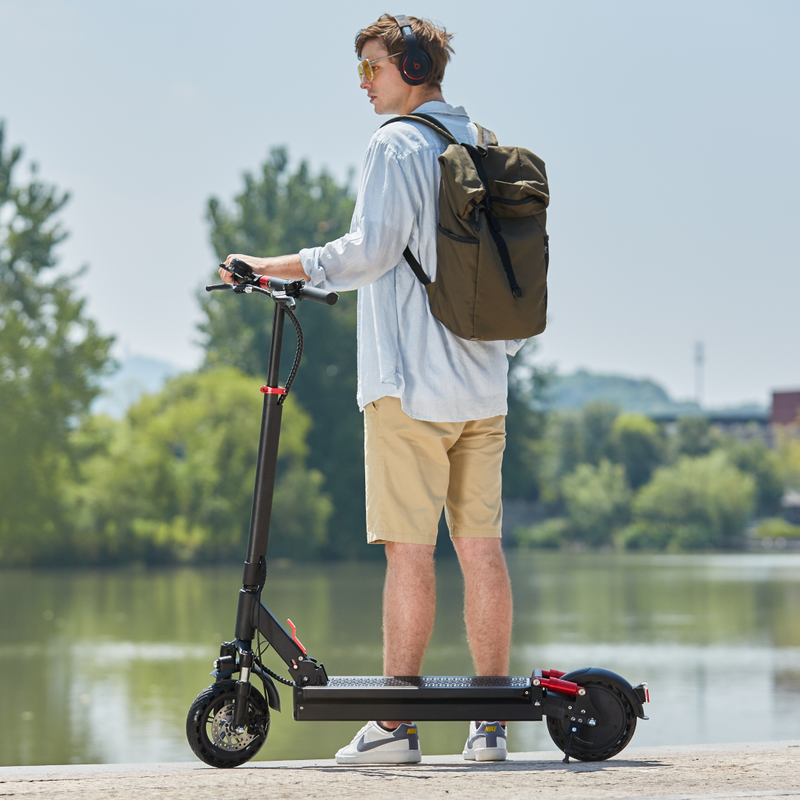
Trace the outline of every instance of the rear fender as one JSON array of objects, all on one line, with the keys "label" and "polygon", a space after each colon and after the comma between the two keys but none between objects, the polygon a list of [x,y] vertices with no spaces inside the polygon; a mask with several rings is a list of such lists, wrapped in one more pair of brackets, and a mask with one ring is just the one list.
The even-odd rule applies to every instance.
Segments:
[{"label": "rear fender", "polygon": [[637,716],[642,719],[647,719],[642,702],[633,686],[625,679],[619,675],[604,668],[592,667],[587,667],[572,671],[562,676],[560,680],[571,681],[581,686],[593,679],[599,679],[612,684],[628,699]]}]

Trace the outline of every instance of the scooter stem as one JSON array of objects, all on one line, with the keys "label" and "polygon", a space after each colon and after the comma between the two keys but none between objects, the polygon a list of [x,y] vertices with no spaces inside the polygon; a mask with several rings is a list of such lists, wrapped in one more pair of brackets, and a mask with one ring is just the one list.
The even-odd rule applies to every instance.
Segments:
[{"label": "scooter stem", "polygon": [[[264,393],[260,438],[248,543],[247,558],[244,565],[243,588],[252,590],[259,587],[261,579],[261,558],[266,556],[276,475],[280,430],[282,413],[281,394]],[[268,372],[267,387],[278,388],[282,340],[285,312],[282,303],[275,303]]]}]

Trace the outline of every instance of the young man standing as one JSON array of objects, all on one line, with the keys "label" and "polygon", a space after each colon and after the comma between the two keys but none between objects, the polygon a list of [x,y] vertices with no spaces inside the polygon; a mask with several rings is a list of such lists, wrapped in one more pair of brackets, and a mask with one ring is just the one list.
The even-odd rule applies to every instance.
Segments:
[{"label": "young man standing", "polygon": [[[478,676],[507,676],[512,618],[511,590],[501,544],[501,470],[507,407],[507,356],[515,354],[523,342],[482,342],[459,339],[432,316],[425,289],[402,256],[407,245],[435,281],[439,157],[446,142],[424,124],[399,121],[375,131],[366,153],[350,232],[336,241],[289,256],[266,259],[239,254],[228,256],[246,261],[257,273],[302,281],[334,292],[358,289],[358,405],[364,413],[368,542],[385,545],[387,564],[383,605],[385,676],[419,676],[434,622],[435,602],[434,550],[439,519],[443,507],[464,577],[466,631]],[[404,115],[417,111],[437,117],[459,141],[477,144],[478,132],[463,109],[446,104],[440,86],[451,53],[450,34],[426,21],[385,15],[355,37],[362,86],[377,114]],[[422,757],[416,728],[411,721],[386,720],[369,722],[335,757],[340,764],[417,762]],[[503,760],[507,752],[503,721],[472,722],[463,755],[469,760]],[[230,274],[220,269],[223,280],[230,281]]]}]

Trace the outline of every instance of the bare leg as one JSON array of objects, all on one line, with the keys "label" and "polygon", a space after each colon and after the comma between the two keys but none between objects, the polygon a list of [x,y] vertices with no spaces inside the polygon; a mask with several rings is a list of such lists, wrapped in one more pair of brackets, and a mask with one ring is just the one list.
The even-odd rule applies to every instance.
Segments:
[{"label": "bare leg", "polygon": [[510,584],[500,538],[477,538],[455,537],[453,541],[462,569],[465,585],[465,620],[468,639],[477,675],[482,676],[506,676],[508,672],[513,609]]},{"label": "bare leg", "polygon": [[[500,539],[455,537],[453,541],[462,569],[465,585],[465,606],[464,613],[468,639],[477,675],[482,676],[504,676],[508,674],[513,607],[509,578]],[[507,724],[505,720],[500,720],[501,724]]]},{"label": "bare leg", "polygon": [[[385,544],[387,564],[384,592],[383,615],[384,651],[384,676],[416,676],[420,673],[425,652],[433,629],[436,599],[434,561],[434,546],[391,542]],[[382,721],[387,728],[396,728],[400,721]]]}]

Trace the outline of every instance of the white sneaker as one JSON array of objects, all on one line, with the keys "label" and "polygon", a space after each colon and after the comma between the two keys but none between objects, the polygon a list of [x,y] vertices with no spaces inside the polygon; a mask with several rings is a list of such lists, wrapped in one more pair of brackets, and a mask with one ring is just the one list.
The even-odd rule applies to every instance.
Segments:
[{"label": "white sneaker", "polygon": [[373,721],[366,724],[356,735],[349,745],[339,750],[334,758],[338,764],[370,764],[383,763],[390,764],[417,763],[421,761],[421,749],[416,725],[403,723],[395,731],[388,731]]},{"label": "white sneaker", "polygon": [[506,761],[507,753],[506,727],[495,721],[479,723],[471,722],[469,734],[462,756],[467,760],[484,761]]}]

